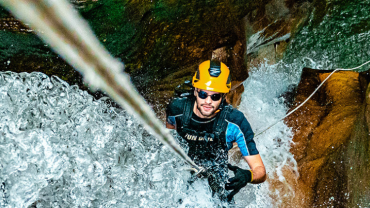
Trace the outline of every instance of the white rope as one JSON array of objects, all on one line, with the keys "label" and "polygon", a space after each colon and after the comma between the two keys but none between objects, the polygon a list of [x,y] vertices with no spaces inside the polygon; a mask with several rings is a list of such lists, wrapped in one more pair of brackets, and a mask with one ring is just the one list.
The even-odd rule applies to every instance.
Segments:
[{"label": "white rope", "polygon": [[109,53],[99,41],[91,30],[86,21],[82,19],[78,12],[74,10],[71,4],[66,0],[0,0],[0,4],[9,9],[13,15],[24,22],[28,23],[36,32],[42,40],[48,44],[69,63],[80,72],[91,86],[102,89],[106,92],[118,103],[130,113],[136,115],[146,128],[171,150],[196,170],[201,171],[201,167],[197,166],[178,144],[167,129],[166,129],[143,98],[136,90],[132,84],[128,75],[123,73],[124,65],[114,58]]},{"label": "white rope", "polygon": [[290,112],[285,116],[274,123],[265,129],[255,134],[255,138],[256,137],[260,135],[278,123],[293,113],[305,104],[318,90],[331,76],[333,74],[338,71],[351,71],[360,68],[365,65],[369,63],[370,63],[370,61],[368,61],[359,66],[354,68],[346,69],[339,68],[334,70],[315,90],[307,99],[293,110]]}]

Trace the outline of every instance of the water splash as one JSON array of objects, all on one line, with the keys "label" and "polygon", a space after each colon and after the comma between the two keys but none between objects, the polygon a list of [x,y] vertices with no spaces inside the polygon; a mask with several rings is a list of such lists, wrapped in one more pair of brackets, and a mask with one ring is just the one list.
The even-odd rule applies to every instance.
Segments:
[{"label": "water splash", "polygon": [[[239,109],[243,112],[251,124],[253,131],[257,132],[263,129],[285,116],[288,109],[284,103],[285,101],[281,95],[287,90],[290,85],[299,83],[300,69],[299,64],[292,64],[288,65],[281,62],[277,64],[271,65],[267,61],[255,67],[252,66],[250,76],[244,84],[245,89]],[[274,180],[284,184],[285,193],[278,193],[282,190],[275,189],[267,182],[257,185],[249,185],[236,196],[236,201],[242,204],[248,204],[248,207],[270,207],[274,204],[281,205],[283,196],[294,197],[294,190],[288,182],[284,173],[284,168],[289,168],[298,174],[296,161],[290,151],[290,146],[292,142],[292,133],[290,128],[285,125],[283,120],[261,135],[255,138],[258,149],[265,165],[269,181]],[[249,166],[243,161],[237,165],[246,168]],[[277,195],[279,198],[271,198],[272,195]]]},{"label": "water splash", "polygon": [[153,133],[178,156],[180,157],[196,170],[201,172],[202,168],[197,166],[179,146],[169,132],[161,123],[154,113],[133,86],[128,75],[122,72],[125,66],[109,54],[94,35],[92,31],[71,4],[64,0],[55,1],[47,0],[37,0],[33,1],[23,0],[2,0],[0,3],[12,12],[16,17],[25,22],[29,23],[30,27],[35,28],[38,35],[67,61],[84,75],[85,80],[89,83],[92,88],[99,88],[106,92],[118,103],[143,122],[147,129]]},{"label": "water splash", "polygon": [[[50,78],[41,73],[23,73],[1,72],[0,77],[0,185],[0,203],[2,207],[27,207],[33,204],[46,207],[73,207],[77,206],[86,207],[106,206],[113,207],[217,207],[221,201],[212,197],[206,180],[200,180],[190,185],[188,181],[191,173],[182,170],[186,165],[150,134],[129,114],[124,110],[111,107],[108,99],[95,100],[86,92],[79,90],[77,86],[70,86],[65,82],[54,76]],[[246,115],[255,131],[285,114],[286,109],[279,95],[284,92],[288,84],[298,80],[295,77],[279,69],[278,65],[270,66],[266,64],[260,66],[251,76],[245,84],[245,91],[240,109]],[[283,123],[279,124],[255,140],[262,156],[270,178],[276,176],[278,180],[285,181],[281,169],[286,166],[296,167],[289,150],[291,139],[291,131]],[[258,185],[249,185],[234,197],[238,207],[271,207],[273,202],[270,196],[270,188],[268,182]],[[244,161],[237,164],[244,168],[248,168]],[[172,132],[181,143],[182,139]]]},{"label": "water splash", "polygon": [[206,180],[200,180],[190,185],[187,183],[191,173],[182,170],[185,163],[174,155],[152,135],[147,132],[139,122],[124,110],[112,107],[107,99],[94,100],[87,92],[79,90],[77,86],[70,86],[65,82],[55,76],[50,78],[41,73],[24,73],[0,72],[0,207],[27,207],[33,204],[39,207],[96,207],[100,206],[109,207],[216,207],[220,202],[212,197]]}]

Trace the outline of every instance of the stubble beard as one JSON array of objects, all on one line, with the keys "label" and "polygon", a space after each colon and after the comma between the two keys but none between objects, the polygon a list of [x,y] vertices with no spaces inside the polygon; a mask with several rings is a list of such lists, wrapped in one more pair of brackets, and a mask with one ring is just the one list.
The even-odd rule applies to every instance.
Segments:
[{"label": "stubble beard", "polygon": [[209,112],[203,112],[201,106],[205,105],[203,104],[199,105],[197,102],[197,108],[201,115],[205,116],[203,117],[208,117],[212,115],[213,115],[216,110],[214,106],[211,105],[211,106],[213,110]]}]

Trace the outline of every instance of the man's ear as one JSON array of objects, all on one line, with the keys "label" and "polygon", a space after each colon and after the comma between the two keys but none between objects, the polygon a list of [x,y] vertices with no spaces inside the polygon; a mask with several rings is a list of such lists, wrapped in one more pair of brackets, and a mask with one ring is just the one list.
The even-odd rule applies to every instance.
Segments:
[{"label": "man's ear", "polygon": [[196,94],[197,88],[194,88],[194,96],[196,96]]}]

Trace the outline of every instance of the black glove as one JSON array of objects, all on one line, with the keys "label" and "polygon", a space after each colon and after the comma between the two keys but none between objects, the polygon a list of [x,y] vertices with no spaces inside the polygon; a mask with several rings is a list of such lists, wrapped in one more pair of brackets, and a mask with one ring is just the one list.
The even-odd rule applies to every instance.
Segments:
[{"label": "black glove", "polygon": [[226,184],[225,187],[226,190],[233,190],[227,197],[229,202],[230,201],[231,201],[234,195],[239,192],[241,188],[245,187],[247,184],[248,183],[252,181],[252,172],[249,170],[245,170],[240,168],[236,166],[231,166],[233,165],[228,164],[228,168],[234,172],[235,176],[235,177],[229,179],[229,183]]}]

